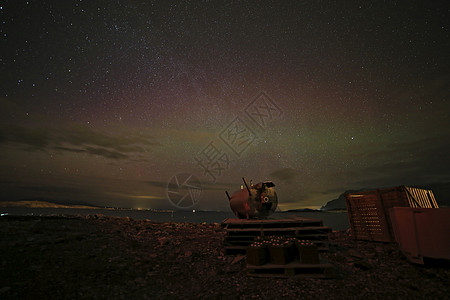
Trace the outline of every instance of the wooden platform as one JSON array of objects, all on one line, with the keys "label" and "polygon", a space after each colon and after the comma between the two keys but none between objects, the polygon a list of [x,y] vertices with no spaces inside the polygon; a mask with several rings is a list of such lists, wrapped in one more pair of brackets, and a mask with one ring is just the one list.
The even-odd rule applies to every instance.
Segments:
[{"label": "wooden platform", "polygon": [[315,264],[303,264],[296,261],[284,265],[268,264],[259,266],[255,265],[251,265],[247,264],[247,275],[255,277],[267,277],[278,278],[293,277],[324,278],[329,278],[333,277],[333,266],[327,263]]},{"label": "wooden platform", "polygon": [[308,240],[316,243],[321,251],[326,250],[328,235],[331,231],[331,227],[324,227],[321,219],[315,219],[296,217],[298,218],[273,219],[257,220],[235,219],[230,218],[223,221],[221,226],[226,230],[226,235],[224,241],[224,246],[227,254],[245,254],[246,248],[254,241],[256,237],[275,236],[294,237],[303,240]]}]

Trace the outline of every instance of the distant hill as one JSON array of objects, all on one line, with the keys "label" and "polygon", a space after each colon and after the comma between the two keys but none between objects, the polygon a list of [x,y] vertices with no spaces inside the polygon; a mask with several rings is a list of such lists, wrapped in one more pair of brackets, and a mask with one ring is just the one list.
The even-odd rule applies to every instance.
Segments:
[{"label": "distant hill", "polygon": [[[425,185],[410,185],[408,186],[426,189],[431,189],[440,208],[441,207],[450,207],[450,182],[445,183],[437,183]],[[334,210],[347,209],[346,207],[345,194],[350,193],[354,193],[372,190],[374,190],[377,188],[365,188],[357,190],[348,190],[341,194],[340,194],[338,198],[327,202],[326,205],[322,206],[320,210]]]},{"label": "distant hill", "polygon": [[287,213],[298,212],[316,212],[320,211],[320,210],[305,208],[301,209],[292,209],[285,211],[279,211],[283,213],[285,212]]}]

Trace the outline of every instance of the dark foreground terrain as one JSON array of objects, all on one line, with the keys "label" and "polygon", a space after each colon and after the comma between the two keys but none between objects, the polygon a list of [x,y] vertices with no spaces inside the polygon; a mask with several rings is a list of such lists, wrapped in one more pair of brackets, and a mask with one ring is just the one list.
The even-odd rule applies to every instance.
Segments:
[{"label": "dark foreground terrain", "polygon": [[226,256],[222,247],[224,233],[219,224],[159,223],[101,216],[75,217],[0,217],[0,299],[231,299],[421,299],[450,299],[450,269],[441,266],[427,267],[413,265],[406,260],[394,244],[353,241],[346,232],[335,232],[330,235],[330,250],[321,255],[333,265],[335,276],[331,279],[318,279],[298,277],[286,278],[256,278],[248,276],[245,269],[245,256]]}]

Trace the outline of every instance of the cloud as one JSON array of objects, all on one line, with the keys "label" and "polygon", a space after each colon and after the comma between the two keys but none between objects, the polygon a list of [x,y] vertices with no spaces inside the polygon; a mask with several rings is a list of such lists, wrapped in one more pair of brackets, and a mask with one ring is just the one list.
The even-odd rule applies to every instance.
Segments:
[{"label": "cloud", "polygon": [[0,130],[0,144],[13,144],[23,146],[25,151],[43,151],[56,150],[66,152],[84,153],[101,156],[111,159],[117,160],[124,159],[135,159],[141,153],[148,152],[154,147],[159,145],[152,136],[148,135],[140,134],[115,135],[99,132],[86,127],[77,127],[53,129],[45,128],[32,128],[23,126],[11,125],[5,125]]},{"label": "cloud", "polygon": [[6,126],[0,130],[0,144],[13,143],[18,144],[22,144],[27,146],[27,150],[32,150],[30,151],[46,148],[50,143],[51,135],[45,130],[32,128],[28,128],[19,126]]},{"label": "cloud", "polygon": [[168,184],[168,182],[154,181],[147,181],[146,183],[151,186],[156,187],[163,188],[167,188]]},{"label": "cloud", "polygon": [[285,169],[280,169],[269,174],[271,176],[286,182],[292,182],[294,178],[300,174],[299,172],[291,168],[283,168]]},{"label": "cloud", "polygon": [[385,185],[410,184],[449,180],[448,169],[448,163],[450,156],[450,136],[437,136],[392,143],[381,148],[376,145],[367,148],[372,150],[350,154],[355,160],[359,160],[365,163],[355,169],[353,173],[354,179],[353,183],[357,186],[362,186],[371,185],[375,186],[380,184]]},{"label": "cloud", "polygon": [[149,200],[156,199],[166,199],[166,197],[165,196],[157,195],[142,195],[140,194],[138,195],[130,193],[129,193],[110,192],[106,194],[112,195],[118,197],[124,198]]},{"label": "cloud", "polygon": [[14,182],[9,185],[13,188],[8,192],[3,193],[0,198],[0,201],[17,200],[35,200],[48,201],[59,204],[84,205],[92,205],[91,199],[98,199],[103,196],[103,192],[95,189],[95,187],[87,186],[71,186],[69,182],[68,185],[60,185],[40,183],[38,185],[32,182],[20,183]]},{"label": "cloud", "polygon": [[54,147],[54,149],[59,150],[70,152],[81,153],[85,153],[97,155],[112,159],[126,159],[129,157],[126,155],[116,151],[112,151],[105,148],[86,147],[85,149],[69,148],[65,147],[61,147],[57,146],[59,147]]},{"label": "cloud", "polygon": [[[205,191],[224,191],[230,188],[234,184],[222,183],[217,182],[215,183],[209,182],[204,182],[200,181],[200,185],[202,190]],[[151,186],[165,189],[168,188],[176,188],[175,184],[170,182],[171,178],[168,178],[167,181],[146,181],[147,184]]]},{"label": "cloud", "polygon": [[84,189],[77,188],[73,187],[53,186],[49,185],[45,185],[43,186],[21,186],[22,189],[31,190],[31,191],[40,192],[51,192],[65,194],[86,194],[86,190]]}]

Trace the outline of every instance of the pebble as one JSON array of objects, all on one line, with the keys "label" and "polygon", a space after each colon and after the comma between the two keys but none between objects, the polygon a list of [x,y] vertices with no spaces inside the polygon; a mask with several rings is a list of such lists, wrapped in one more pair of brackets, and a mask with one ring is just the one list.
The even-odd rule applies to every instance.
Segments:
[{"label": "pebble", "polygon": [[353,240],[347,231],[338,231],[330,234],[330,250],[322,253],[322,257],[334,266],[335,278],[324,280],[306,277],[281,279],[267,278],[254,278],[247,275],[244,255],[225,255],[223,244],[225,233],[220,224],[162,223],[96,215],[86,217],[78,216],[67,223],[68,218],[42,218],[20,222],[8,218],[0,220],[0,252],[2,256],[0,278],[0,299],[46,298],[50,294],[53,299],[70,298],[82,298],[139,299],[197,298],[206,299],[278,299],[284,296],[291,299],[359,299],[363,298],[384,299],[416,299],[425,296],[430,299],[443,299],[450,294],[448,282],[450,270],[443,268],[425,268],[408,263],[395,244],[383,244]]}]

